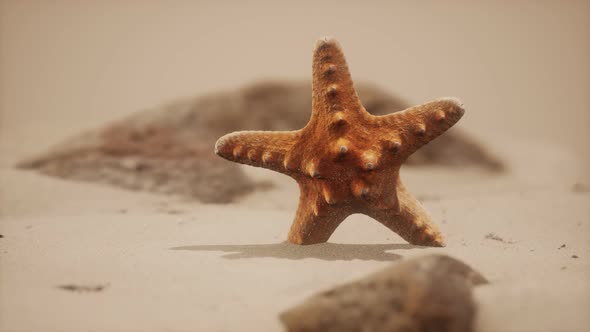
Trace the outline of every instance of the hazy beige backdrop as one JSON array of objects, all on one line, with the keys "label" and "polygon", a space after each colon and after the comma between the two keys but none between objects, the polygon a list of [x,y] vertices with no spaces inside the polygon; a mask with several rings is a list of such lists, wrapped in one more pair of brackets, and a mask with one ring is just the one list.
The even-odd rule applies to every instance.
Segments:
[{"label": "hazy beige backdrop", "polygon": [[460,125],[491,141],[497,135],[543,141],[575,151],[586,166],[590,166],[590,1],[524,1],[488,2],[429,1],[413,2],[366,1],[356,3],[344,1],[259,2],[183,1],[1,1],[0,81],[1,135],[3,150],[17,158],[39,151],[62,138],[86,128],[95,127],[108,120],[182,96],[233,87],[259,78],[310,78],[312,45],[319,36],[332,35],[342,42],[354,79],[371,80],[417,103],[443,96],[458,96],[466,103],[468,113]]},{"label": "hazy beige backdrop", "polygon": [[[590,331],[590,193],[572,192],[572,183],[590,169],[590,1],[487,2],[417,1],[398,2],[296,1],[280,4],[256,2],[106,1],[0,1],[0,234],[0,331],[282,331],[277,314],[318,291],[375,271],[398,259],[431,253],[448,254],[472,265],[493,282],[474,291],[478,307],[476,331]],[[364,215],[353,215],[339,227],[329,244],[296,248],[282,243],[297,205],[298,186],[285,176],[250,167],[247,174],[271,179],[278,187],[251,195],[231,205],[210,205],[96,185],[60,180],[12,168],[17,159],[42,151],[65,137],[136,111],[184,96],[233,87],[262,78],[309,79],[311,72],[311,54],[315,39],[325,35],[336,36],[343,45],[354,79],[373,81],[417,104],[443,96],[458,96],[466,103],[467,115],[456,125],[477,135],[501,155],[507,156],[512,171],[497,177],[472,170],[404,169],[403,179],[414,194],[429,198],[423,202],[448,240],[448,247],[423,249],[404,245],[404,241]],[[101,294],[71,294],[55,287],[68,284],[109,285]],[[487,238],[490,232],[506,239],[506,243]]]}]

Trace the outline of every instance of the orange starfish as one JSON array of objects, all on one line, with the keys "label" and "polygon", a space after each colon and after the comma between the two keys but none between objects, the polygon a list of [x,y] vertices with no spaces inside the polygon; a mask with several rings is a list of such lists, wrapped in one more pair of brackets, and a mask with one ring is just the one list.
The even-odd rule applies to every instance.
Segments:
[{"label": "orange starfish", "polygon": [[221,137],[215,145],[215,153],[231,161],[270,169],[287,175],[296,180],[300,188],[299,206],[288,236],[290,242],[298,244],[325,243],[341,222],[348,216],[355,213],[361,213],[374,218],[412,244],[434,246],[444,246],[443,237],[421,204],[406,190],[399,177],[399,171],[403,162],[419,148],[443,133],[457,122],[465,112],[460,101],[452,98],[441,99],[385,116],[373,116],[363,107],[355,91],[345,58],[338,42],[330,38],[322,38],[316,44],[313,56],[312,114],[309,123],[301,130],[278,132],[256,131],[235,132]]}]

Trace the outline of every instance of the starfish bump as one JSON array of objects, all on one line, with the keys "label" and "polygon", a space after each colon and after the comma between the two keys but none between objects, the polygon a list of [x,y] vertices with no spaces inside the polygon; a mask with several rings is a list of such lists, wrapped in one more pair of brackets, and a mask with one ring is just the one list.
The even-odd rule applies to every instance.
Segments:
[{"label": "starfish bump", "polygon": [[316,44],[313,54],[312,113],[308,124],[300,130],[279,132],[257,131],[236,132],[220,137],[215,146],[215,153],[231,161],[269,169],[285,174],[296,180],[300,188],[299,205],[288,236],[290,242],[300,244],[325,243],[341,222],[348,216],[355,213],[362,213],[375,219],[412,244],[430,246],[444,246],[443,237],[422,205],[406,190],[399,177],[400,167],[410,155],[454,125],[464,114],[463,104],[455,98],[444,98],[384,116],[374,116],[368,113],[359,100],[342,50],[338,42],[331,38],[322,38]]}]

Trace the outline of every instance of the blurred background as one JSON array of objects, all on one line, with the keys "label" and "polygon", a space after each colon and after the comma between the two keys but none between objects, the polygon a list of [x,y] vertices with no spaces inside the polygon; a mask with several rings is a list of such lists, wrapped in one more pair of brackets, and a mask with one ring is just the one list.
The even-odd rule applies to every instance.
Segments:
[{"label": "blurred background", "polygon": [[73,134],[141,109],[155,106],[176,98],[236,87],[262,78],[309,79],[311,71],[311,52],[316,39],[325,35],[337,37],[344,48],[354,79],[371,81],[416,104],[444,96],[457,96],[465,102],[468,113],[459,125],[493,145],[494,137],[532,140],[567,150],[578,156],[583,169],[590,169],[590,1],[514,1],[510,2],[434,1],[368,1],[360,3],[337,1],[305,1],[281,3],[258,1],[239,2],[205,1],[3,1],[0,8],[0,137],[3,153],[9,153],[13,160],[41,151],[51,144]]},{"label": "blurred background", "polygon": [[[337,230],[330,244],[293,249],[283,242],[296,205],[297,185],[285,176],[248,167],[248,176],[277,179],[278,187],[225,206],[220,206],[58,180],[14,169],[15,162],[46,151],[57,142],[136,112],[183,98],[231,89],[265,79],[310,80],[313,43],[322,36],[334,36],[342,44],[354,81],[370,81],[414,105],[450,95],[462,99],[468,111],[457,126],[508,163],[507,177],[474,172],[421,169],[404,173],[403,180],[424,203],[449,241],[443,252],[471,263],[493,283],[477,293],[479,331],[587,331],[590,302],[590,203],[590,1],[288,1],[86,1],[0,0],[0,294],[0,330],[13,331],[118,331],[202,330],[207,331],[280,331],[277,314],[317,291],[377,270],[394,259],[432,252],[403,244],[403,240],[361,214],[353,216]],[[96,296],[76,296],[67,288],[71,285],[99,285]],[[201,167],[236,187],[225,168]],[[215,157],[211,143],[210,158],[227,167],[235,165]]]}]

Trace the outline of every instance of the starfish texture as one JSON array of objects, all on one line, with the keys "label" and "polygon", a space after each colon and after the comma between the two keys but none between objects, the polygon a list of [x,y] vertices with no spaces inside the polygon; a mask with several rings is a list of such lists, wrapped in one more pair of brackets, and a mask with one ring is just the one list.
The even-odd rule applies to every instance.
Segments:
[{"label": "starfish texture", "polygon": [[297,244],[325,243],[341,222],[350,214],[361,213],[370,216],[398,234],[412,245],[444,246],[443,237],[424,208],[406,189],[400,180],[399,173],[402,163],[414,152],[443,133],[457,122],[464,113],[462,103],[453,98],[444,98],[385,116],[374,116],[368,113],[361,103],[354,88],[345,58],[338,42],[331,38],[322,38],[316,44],[313,55],[312,114],[308,124],[300,130],[279,132],[257,131],[244,131],[231,133],[220,138],[215,145],[215,153],[231,161],[270,169],[287,175],[296,180],[300,188],[299,205],[287,240]]}]

